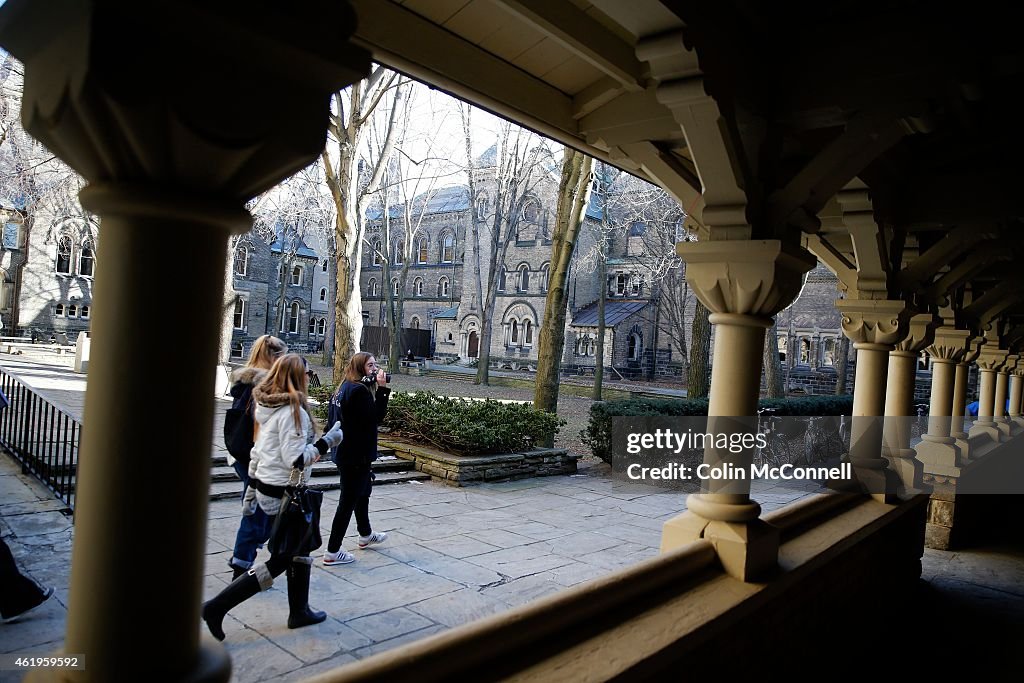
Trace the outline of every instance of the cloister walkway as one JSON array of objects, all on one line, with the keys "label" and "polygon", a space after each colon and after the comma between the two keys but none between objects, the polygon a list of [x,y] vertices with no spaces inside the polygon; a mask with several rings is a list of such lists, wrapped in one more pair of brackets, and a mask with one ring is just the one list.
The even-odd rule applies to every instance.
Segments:
[{"label": "cloister walkway", "polygon": [[[378,550],[356,551],[356,563],[330,569],[314,564],[310,603],[330,615],[323,624],[296,630],[286,629],[287,598],[283,582],[232,611],[225,623],[234,681],[294,681],[544,596],[657,555],[662,525],[684,505],[681,494],[614,479],[605,465],[593,465],[574,475],[456,488],[430,482],[393,485],[376,489],[371,499],[371,520],[390,537]],[[987,644],[986,661],[996,661],[1024,632],[1024,547],[1004,547],[955,553],[926,550],[920,591],[902,607],[901,634],[927,626],[930,633],[952,633]],[[0,652],[24,654],[50,653],[63,644],[74,528],[58,502],[35,480],[22,474],[12,458],[0,454],[0,530],[23,568],[39,581],[57,587],[55,598],[21,622],[0,626]],[[204,576],[206,598],[220,590],[230,577],[227,565],[239,515],[235,501],[214,501],[209,508]],[[3,358],[0,364],[73,413],[86,386],[82,378],[65,369]],[[125,551],[126,559],[136,564],[140,573],[175,552],[153,537]],[[756,487],[752,496],[770,511],[796,498],[800,492]],[[324,537],[338,494],[328,491],[325,500]],[[20,672],[2,671],[0,681],[21,680]]]}]

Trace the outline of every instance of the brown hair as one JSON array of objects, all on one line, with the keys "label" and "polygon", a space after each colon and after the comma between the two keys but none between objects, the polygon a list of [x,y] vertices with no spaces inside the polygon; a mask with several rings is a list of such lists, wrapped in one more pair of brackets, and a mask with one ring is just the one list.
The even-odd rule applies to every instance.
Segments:
[{"label": "brown hair", "polygon": [[357,352],[350,360],[345,369],[344,378],[353,382],[360,382],[365,375],[365,365],[369,358],[373,357],[373,354],[366,352]]},{"label": "brown hair", "polygon": [[279,357],[287,353],[288,348],[285,342],[274,336],[265,334],[257,338],[251,350],[246,367],[254,367],[262,369],[269,369]]},{"label": "brown hair", "polygon": [[287,393],[293,410],[293,415],[297,431],[301,431],[301,420],[300,409],[308,412],[307,401],[307,383],[306,366],[303,358],[297,354],[284,354],[274,362],[266,377],[260,384],[262,391],[269,394],[276,394]]}]

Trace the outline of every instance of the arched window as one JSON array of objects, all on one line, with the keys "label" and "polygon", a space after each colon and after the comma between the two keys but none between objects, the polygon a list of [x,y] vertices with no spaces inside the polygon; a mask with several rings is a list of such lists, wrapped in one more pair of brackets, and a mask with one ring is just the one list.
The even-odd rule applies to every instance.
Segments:
[{"label": "arched window", "polygon": [[805,337],[800,339],[799,344],[799,363],[807,365],[810,361],[810,350],[811,344],[808,338]]},{"label": "arched window", "polygon": [[291,275],[291,285],[302,285],[303,275],[303,267],[300,265],[295,265],[292,270]]},{"label": "arched window", "polygon": [[399,280],[396,278],[392,280],[392,286],[393,294],[396,298],[399,294]]},{"label": "arched window", "polygon": [[640,360],[640,357],[642,345],[642,340],[638,332],[632,332],[628,338],[627,356],[629,360],[636,361]]},{"label": "arched window", "polygon": [[298,333],[299,329],[300,306],[298,302],[293,302],[290,307],[290,311],[288,329],[288,333]]},{"label": "arched window", "polygon": [[236,329],[244,329],[245,313],[245,301],[242,297],[237,297],[234,305],[233,322],[233,327]]},{"label": "arched window", "polygon": [[540,216],[540,205],[538,201],[534,199],[531,199],[526,202],[523,207],[522,216],[525,221],[532,223],[537,223]]},{"label": "arched window", "polygon": [[824,366],[835,366],[835,348],[836,342],[835,338],[827,337],[822,340],[822,357],[821,364]]},{"label": "arched window", "polygon": [[417,277],[414,281],[414,296],[423,296],[423,283],[422,279]]},{"label": "arched window", "polygon": [[380,240],[373,242],[373,265],[382,265],[383,261],[382,256],[382,244]]},{"label": "arched window", "polygon": [[400,241],[395,249],[394,260],[394,265],[402,265],[403,261],[403,246]]},{"label": "arched window", "polygon": [[78,312],[77,305],[73,304],[69,304],[67,308],[67,317],[72,318],[77,317]]},{"label": "arched window", "polygon": [[308,333],[312,335],[315,334],[316,326],[316,317],[310,317],[308,325]]},{"label": "arched window", "polygon": [[240,276],[246,276],[249,262],[249,250],[244,246],[240,246],[235,250],[234,267],[234,274]]},{"label": "arched window", "polygon": [[320,293],[319,300],[323,302],[326,302],[327,298],[327,288],[321,288]]},{"label": "arched window", "polygon": [[65,314],[65,305],[59,303],[54,306],[54,315],[57,317],[63,317]]},{"label": "arched window", "polygon": [[374,297],[378,296],[378,283],[375,278],[371,278],[368,282],[367,288],[369,296]]},{"label": "arched window", "polygon": [[59,238],[57,244],[57,254],[55,268],[56,272],[62,274],[71,274],[71,261],[72,241],[69,236],[65,235]]},{"label": "arched window", "polygon": [[524,264],[519,267],[518,273],[519,291],[526,292],[529,288],[529,276],[530,270],[528,264]]},{"label": "arched window", "polygon": [[450,263],[454,262],[455,246],[455,242],[454,235],[450,232],[446,232],[442,235],[441,242],[441,262],[446,263]]},{"label": "arched window", "polygon": [[516,320],[512,320],[510,327],[510,344],[518,344],[519,340],[519,331],[518,324]]},{"label": "arched window", "polygon": [[326,330],[326,318],[320,318],[317,323],[317,334],[320,336],[325,336]]},{"label": "arched window", "polygon": [[95,256],[92,240],[86,239],[82,244],[79,261],[79,275],[91,278],[94,274]]},{"label": "arched window", "polygon": [[540,283],[541,291],[548,292],[550,271],[550,266],[547,262],[541,266],[540,277]]},{"label": "arched window", "polygon": [[449,279],[446,277],[441,277],[438,283],[438,297],[447,297],[449,294]]},{"label": "arched window", "polygon": [[90,316],[90,305],[83,305],[81,308],[80,317],[83,319],[88,319]]},{"label": "arched window", "polygon": [[329,268],[328,260],[325,259],[322,264],[322,272],[328,272],[328,266]]},{"label": "arched window", "polygon": [[533,341],[533,326],[530,320],[524,320],[523,325],[523,329],[524,345],[528,346],[532,345]]},{"label": "arched window", "polygon": [[419,318],[414,316],[411,321],[410,326],[413,329],[419,329],[420,327],[420,322]]},{"label": "arched window", "polygon": [[422,264],[427,262],[428,256],[428,241],[425,237],[420,239],[419,243],[418,254],[418,263]]},{"label": "arched window", "polygon": [[501,270],[499,277],[498,286],[498,291],[504,291],[506,287],[506,278],[507,274],[506,269],[502,265]]}]

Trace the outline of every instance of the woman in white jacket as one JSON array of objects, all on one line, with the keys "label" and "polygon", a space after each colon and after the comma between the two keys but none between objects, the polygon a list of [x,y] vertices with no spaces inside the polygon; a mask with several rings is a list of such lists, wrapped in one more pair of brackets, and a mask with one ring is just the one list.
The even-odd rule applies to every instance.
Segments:
[{"label": "woman in white jacket", "polygon": [[[249,468],[250,486],[243,504],[243,514],[251,514],[257,506],[273,520],[280,510],[282,495],[294,468],[301,469],[304,479],[308,478],[313,463],[342,441],[341,423],[336,423],[320,439],[316,438],[307,403],[307,376],[303,359],[295,354],[287,354],[278,359],[263,380],[253,390],[253,398],[256,404],[257,437],[252,450]],[[215,597],[203,605],[202,616],[212,634],[220,641],[225,638],[221,623],[227,611],[273,584],[274,578],[287,570],[289,609],[288,628],[297,628],[326,620],[325,612],[311,610],[307,604],[312,560],[307,554],[301,556],[285,557],[274,555],[264,564],[255,565],[236,579]]]}]

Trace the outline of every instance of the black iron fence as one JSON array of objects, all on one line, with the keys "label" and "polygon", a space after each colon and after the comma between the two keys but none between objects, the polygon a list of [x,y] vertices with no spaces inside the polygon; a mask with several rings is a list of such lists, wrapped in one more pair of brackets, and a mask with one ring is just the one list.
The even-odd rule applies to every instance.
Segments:
[{"label": "black iron fence", "polygon": [[76,419],[47,401],[18,379],[0,368],[0,386],[10,405],[0,411],[0,444],[21,463],[23,472],[36,476],[63,502],[73,511],[76,472],[81,436],[81,425]]}]

